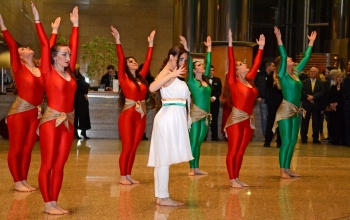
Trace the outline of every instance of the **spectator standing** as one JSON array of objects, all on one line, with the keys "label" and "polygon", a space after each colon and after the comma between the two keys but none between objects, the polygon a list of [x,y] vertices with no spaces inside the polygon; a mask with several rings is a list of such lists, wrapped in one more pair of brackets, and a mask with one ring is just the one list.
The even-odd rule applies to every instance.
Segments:
[{"label": "spectator standing", "polygon": [[210,67],[210,76],[209,81],[211,85],[212,88],[210,102],[211,100],[210,108],[210,112],[212,116],[212,121],[210,125],[211,132],[212,136],[212,141],[219,141],[218,134],[218,119],[220,107],[220,98],[222,91],[222,83],[220,78],[214,76],[215,72],[215,68],[212,64]]},{"label": "spectator standing", "polygon": [[112,65],[108,65],[107,68],[107,73],[102,76],[100,84],[104,84],[105,86],[105,91],[112,91],[113,89],[113,79],[118,79],[118,71],[115,71],[115,67]]}]

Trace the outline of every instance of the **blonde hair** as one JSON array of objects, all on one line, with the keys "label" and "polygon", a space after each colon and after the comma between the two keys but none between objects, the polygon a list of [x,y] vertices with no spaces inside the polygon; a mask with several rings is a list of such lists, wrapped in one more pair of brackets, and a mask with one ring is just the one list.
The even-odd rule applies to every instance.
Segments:
[{"label": "blonde hair", "polygon": [[327,81],[323,73],[319,73],[319,79],[324,82],[326,82]]},{"label": "blonde hair", "polygon": [[[345,74],[340,71],[338,71],[336,75],[336,78],[341,77],[343,78],[344,81],[345,75]],[[338,85],[338,80],[336,79],[334,83],[334,85]]]}]

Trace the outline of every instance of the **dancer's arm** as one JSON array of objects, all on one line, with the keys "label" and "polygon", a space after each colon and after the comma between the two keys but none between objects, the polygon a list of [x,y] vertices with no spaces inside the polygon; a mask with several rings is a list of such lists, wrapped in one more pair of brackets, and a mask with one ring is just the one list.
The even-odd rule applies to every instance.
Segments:
[{"label": "dancer's arm", "polygon": [[211,38],[210,36],[207,37],[207,41],[203,43],[206,45],[207,49],[205,64],[205,73],[204,75],[209,78],[210,77],[211,61],[211,55],[212,43]]},{"label": "dancer's arm", "polygon": [[116,50],[118,61],[118,79],[121,86],[125,81],[127,79],[127,75],[125,73],[125,66],[124,62],[125,58],[121,44],[120,39],[120,35],[117,29],[111,25],[111,33],[115,39],[116,43]]},{"label": "dancer's arm", "polygon": [[309,42],[308,47],[304,54],[304,56],[303,58],[295,68],[297,70],[300,72],[303,70],[309,59],[311,55],[313,45],[317,35],[316,31],[313,31],[309,37],[308,35]]},{"label": "dancer's arm", "polygon": [[8,46],[10,53],[11,66],[16,78],[16,75],[18,72],[22,67],[21,59],[20,59],[18,51],[18,47],[15,41],[10,33],[7,29],[5,25],[2,17],[0,13],[0,27],[2,31],[4,38]]},{"label": "dancer's arm", "polygon": [[282,42],[280,30],[275,26],[274,28],[274,32],[276,37],[279,51],[280,55],[280,66],[278,70],[278,76],[281,78],[283,78],[288,74],[286,70],[287,56],[285,49]]},{"label": "dancer's arm", "polygon": [[229,61],[227,77],[227,81],[229,85],[231,85],[237,80],[236,73],[235,63],[234,52],[232,45],[232,33],[231,29],[229,29],[228,38],[228,57]]},{"label": "dancer's arm", "polygon": [[57,41],[57,37],[58,29],[60,25],[61,17],[57,17],[54,22],[51,23],[52,31],[51,35],[50,36],[49,43],[50,41],[50,48],[54,45],[55,45]]},{"label": "dancer's arm", "polygon": [[78,8],[79,7],[75,6],[72,12],[71,14],[70,12],[70,19],[73,25],[73,27],[69,43],[69,46],[71,50],[70,67],[71,70],[73,71],[75,68],[76,63],[77,59],[78,44],[78,40],[79,36],[78,33],[79,29],[78,24],[79,24],[78,13]]},{"label": "dancer's arm", "polygon": [[182,66],[178,69],[179,68],[175,68],[172,72],[167,72],[164,70],[157,76],[154,82],[152,82],[149,88],[150,91],[153,92],[157,91],[159,89],[170,80],[173,78],[179,77],[183,78],[183,76],[186,72],[186,68],[183,66]]},{"label": "dancer's arm", "polygon": [[247,75],[246,78],[252,80],[253,82],[256,76],[262,60],[263,51],[265,44],[265,38],[263,34],[261,34],[258,41],[258,38],[256,41],[259,46],[259,49],[257,54],[254,60],[253,65],[250,71]]},{"label": "dancer's arm", "polygon": [[186,81],[188,85],[190,88],[191,90],[191,86],[194,85],[195,82],[193,70],[193,59],[190,52],[188,50],[186,38],[180,35],[180,43],[182,44],[184,48],[188,53],[188,66],[187,71],[188,73],[186,77]]},{"label": "dancer's arm", "polygon": [[152,58],[153,48],[153,44],[155,33],[156,33],[154,29],[148,37],[149,46],[148,49],[146,57],[146,59],[142,68],[140,71],[140,75],[144,78],[146,78],[147,74],[148,74]]}]

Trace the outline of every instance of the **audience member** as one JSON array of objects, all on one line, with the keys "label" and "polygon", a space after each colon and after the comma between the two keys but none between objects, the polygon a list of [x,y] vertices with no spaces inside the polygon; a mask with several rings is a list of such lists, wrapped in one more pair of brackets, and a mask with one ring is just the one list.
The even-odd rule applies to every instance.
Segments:
[{"label": "audience member", "polygon": [[106,69],[107,69],[108,72],[102,76],[100,84],[106,85],[105,86],[105,90],[108,91],[112,91],[113,89],[113,79],[118,79],[118,73],[119,72],[115,71],[115,67],[112,65],[108,65]]},{"label": "audience member", "polygon": [[215,67],[211,64],[210,71],[210,76],[209,81],[211,85],[212,88],[210,102],[211,100],[210,108],[210,112],[212,116],[212,120],[210,126],[210,128],[212,136],[212,141],[219,141],[218,134],[218,119],[220,107],[220,98],[222,91],[222,86],[221,79],[217,77],[214,76],[215,71]]}]

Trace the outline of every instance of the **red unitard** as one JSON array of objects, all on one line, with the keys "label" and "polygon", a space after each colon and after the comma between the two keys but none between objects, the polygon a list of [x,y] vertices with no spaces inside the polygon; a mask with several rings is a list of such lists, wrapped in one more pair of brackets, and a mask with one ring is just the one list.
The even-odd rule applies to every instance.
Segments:
[{"label": "red unitard", "polygon": [[[228,151],[226,159],[226,164],[230,179],[235,179],[239,177],[239,172],[242,164],[244,152],[250,141],[252,137],[253,131],[250,125],[250,119],[248,119],[232,125],[226,128],[227,135],[228,139]],[[252,115],[255,100],[257,96],[257,90],[255,87],[249,88],[238,79],[236,75],[236,66],[234,56],[233,47],[229,45],[228,50],[229,63],[228,80],[229,87],[232,97],[232,103],[234,107],[245,112],[250,115]],[[262,59],[263,50],[259,49],[254,61],[252,68],[246,76],[247,80],[253,82],[256,75]]]},{"label": "red unitard", "polygon": [[[15,183],[23,180],[27,180],[27,177],[31,159],[31,155],[32,149],[38,137],[36,131],[39,123],[38,114],[38,109],[35,108],[30,110],[10,115],[7,117],[7,121],[9,132],[9,136],[10,146],[8,154],[8,165]],[[14,73],[14,77],[18,91],[18,96],[34,106],[38,106],[43,102],[44,88],[42,73],[41,73],[39,77],[34,76],[33,74],[25,65],[21,60],[19,55],[17,45],[8,30],[4,30],[3,33],[4,38],[7,43],[10,52],[11,66]],[[42,50],[49,49],[43,47]],[[41,59],[46,60],[43,56]]]},{"label": "red unitard", "polygon": [[[133,165],[137,148],[142,138],[146,125],[146,114],[141,119],[141,114],[135,110],[134,106],[121,112],[118,122],[118,126],[122,144],[122,151],[119,158],[120,174],[122,176],[131,175],[131,172]],[[118,59],[118,78],[121,88],[126,99],[130,99],[134,101],[140,101],[145,100],[146,95],[148,91],[148,87],[141,83],[140,85],[140,89],[136,86],[132,80],[130,80],[125,72],[125,66],[124,55],[121,44],[117,44],[116,47]],[[139,73],[143,78],[145,78],[149,70],[150,65],[153,51],[153,47],[149,47],[147,52],[146,59],[142,68]]]},{"label": "red unitard", "polygon": [[[64,166],[68,158],[74,135],[74,125],[68,121],[69,128],[66,127],[64,122],[56,127],[56,119],[45,122],[40,125],[40,131],[41,165],[39,175],[39,185],[44,201],[44,202],[57,201],[58,196],[60,191],[63,179],[63,172]],[[49,70],[47,74],[43,74],[48,103],[48,107],[62,113],[69,113],[74,111],[74,97],[77,86],[74,78],[71,72],[75,67],[77,58],[78,38],[78,27],[73,27],[72,33],[70,38],[69,45],[71,52],[71,56],[69,66],[70,70],[69,70],[65,71],[70,73],[71,79],[68,81],[61,76],[54,68],[52,65],[49,65]],[[48,42],[47,38],[43,38],[40,40],[42,44],[47,44]],[[48,56],[50,56],[50,49],[44,53]]]}]

